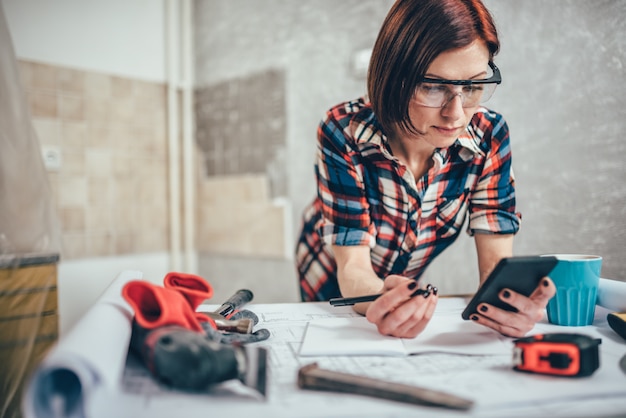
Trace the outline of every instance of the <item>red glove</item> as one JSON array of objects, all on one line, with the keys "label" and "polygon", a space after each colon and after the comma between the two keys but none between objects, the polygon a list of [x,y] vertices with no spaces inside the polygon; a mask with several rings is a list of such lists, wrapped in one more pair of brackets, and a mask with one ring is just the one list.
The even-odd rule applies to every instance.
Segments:
[{"label": "red glove", "polygon": [[211,298],[213,294],[213,289],[207,281],[201,277],[196,275],[173,272],[169,272],[164,279],[164,284],[165,288],[173,289],[181,293],[188,301],[194,312],[200,304],[205,300]]},{"label": "red glove", "polygon": [[123,297],[131,306],[135,312],[135,319],[138,325],[146,329],[153,329],[167,325],[177,325],[193,331],[204,332],[200,321],[209,322],[216,326],[208,316],[196,313],[195,308],[191,306],[189,301],[186,297],[188,293],[198,295],[199,290],[183,293],[176,289],[161,287],[146,281],[135,280],[127,283],[122,290]]}]

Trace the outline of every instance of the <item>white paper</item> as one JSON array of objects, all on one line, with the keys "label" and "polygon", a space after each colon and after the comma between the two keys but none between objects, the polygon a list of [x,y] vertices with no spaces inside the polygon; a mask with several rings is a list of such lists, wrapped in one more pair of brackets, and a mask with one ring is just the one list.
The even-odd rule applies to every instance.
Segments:
[{"label": "white paper", "polygon": [[60,417],[83,418],[87,413],[90,396],[98,387],[115,388],[120,383],[126,360],[131,333],[133,310],[122,297],[122,288],[129,280],[142,280],[143,274],[139,271],[128,270],[119,274],[95,304],[64,338],[60,339],[39,366],[30,381],[23,402],[24,417],[29,418],[51,418]]},{"label": "white paper", "polygon": [[[245,307],[258,315],[260,323],[254,327],[267,328],[271,333],[270,339],[257,344],[270,350],[268,397],[264,401],[223,393],[197,394],[171,390],[155,383],[147,371],[140,368],[134,373],[127,367],[123,385],[115,392],[97,391],[91,405],[92,418],[160,418],[209,416],[270,418],[318,418],[323,417],[360,418],[435,417],[440,418],[563,417],[626,416],[626,377],[616,365],[626,350],[625,342],[611,330],[606,321],[607,309],[598,306],[593,327],[563,327],[550,324],[544,318],[530,334],[541,332],[579,332],[602,340],[600,369],[589,377],[577,379],[523,373],[512,370],[512,354],[473,356],[444,353],[429,353],[407,356],[338,356],[302,357],[297,354],[308,323],[319,319],[360,317],[349,307],[334,307],[322,302],[284,304],[250,305]],[[316,361],[322,368],[449,392],[475,401],[474,409],[462,412],[382,400],[364,396],[299,389],[296,382],[299,368]],[[441,298],[437,307],[437,314],[460,314],[467,301],[463,298]],[[467,321],[466,325],[477,325]]]},{"label": "white paper", "polygon": [[414,339],[403,339],[381,335],[374,324],[361,317],[318,319],[310,321],[306,330],[299,354],[304,357],[309,356],[369,355],[407,355],[430,352],[437,353],[448,353],[470,355],[510,355],[513,347],[512,341],[487,328],[462,319],[461,315],[462,305],[456,309],[436,312],[424,331]]}]

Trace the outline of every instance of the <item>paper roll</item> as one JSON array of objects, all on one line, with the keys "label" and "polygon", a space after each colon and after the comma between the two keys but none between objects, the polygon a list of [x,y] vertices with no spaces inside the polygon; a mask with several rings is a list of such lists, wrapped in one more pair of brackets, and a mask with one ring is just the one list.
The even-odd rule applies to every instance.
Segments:
[{"label": "paper roll", "polygon": [[596,304],[615,312],[626,312],[626,282],[616,280],[600,278]]},{"label": "paper roll", "polygon": [[129,281],[143,279],[143,272],[128,270],[120,273],[95,304],[83,317],[66,336],[59,340],[46,356],[36,370],[29,383],[23,402],[24,418],[52,418],[61,417],[84,418],[89,416],[88,399],[100,387],[113,388],[120,382],[124,367],[130,339],[133,310],[122,297],[122,288]]}]

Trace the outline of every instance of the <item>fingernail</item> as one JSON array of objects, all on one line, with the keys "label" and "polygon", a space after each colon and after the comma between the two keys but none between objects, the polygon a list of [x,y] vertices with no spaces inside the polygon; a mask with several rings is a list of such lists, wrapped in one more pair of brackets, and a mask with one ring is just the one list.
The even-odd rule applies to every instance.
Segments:
[{"label": "fingernail", "polygon": [[430,284],[428,284],[426,288],[428,290],[432,290],[434,287]]},{"label": "fingernail", "polygon": [[549,285],[549,281],[545,279],[544,279],[542,283],[544,287],[548,287]]},{"label": "fingernail", "polygon": [[433,287],[432,292],[433,290],[434,295],[437,295],[438,291],[438,288],[437,287]]},{"label": "fingernail", "polygon": [[478,316],[474,315],[472,315],[471,318],[471,320],[476,321],[478,320]]},{"label": "fingernail", "polygon": [[409,290],[413,290],[417,285],[417,282],[415,281],[411,281],[413,282],[409,283],[408,288]]},{"label": "fingernail", "polygon": [[480,307],[480,311],[483,312],[487,312],[488,309],[487,306],[483,305]]},{"label": "fingernail", "polygon": [[423,294],[428,291],[422,289],[418,289],[409,296],[412,297],[422,294]]},{"label": "fingernail", "polygon": [[504,290],[502,294],[502,295],[505,299],[510,297],[511,295],[509,291],[508,290]]},{"label": "fingernail", "polygon": [[428,298],[430,296],[431,292],[428,290],[426,290],[423,295],[424,298]]}]

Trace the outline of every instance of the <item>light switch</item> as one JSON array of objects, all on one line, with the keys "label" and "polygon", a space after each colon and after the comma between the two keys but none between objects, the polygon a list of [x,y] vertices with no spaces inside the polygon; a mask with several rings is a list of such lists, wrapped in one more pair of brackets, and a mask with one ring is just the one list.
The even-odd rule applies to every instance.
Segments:
[{"label": "light switch", "polygon": [[43,145],[41,148],[43,160],[45,166],[48,171],[60,171],[62,164],[62,160],[61,149],[57,146]]}]

